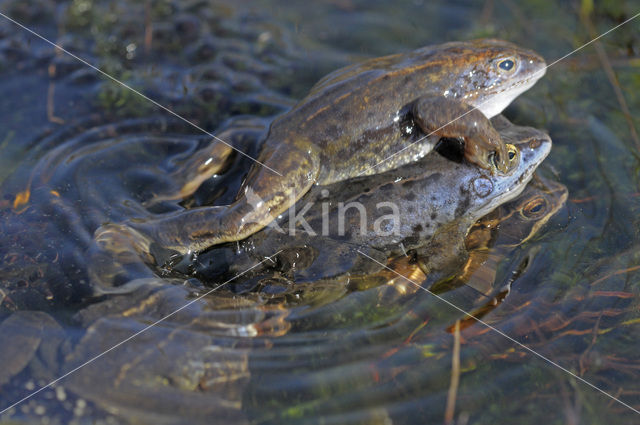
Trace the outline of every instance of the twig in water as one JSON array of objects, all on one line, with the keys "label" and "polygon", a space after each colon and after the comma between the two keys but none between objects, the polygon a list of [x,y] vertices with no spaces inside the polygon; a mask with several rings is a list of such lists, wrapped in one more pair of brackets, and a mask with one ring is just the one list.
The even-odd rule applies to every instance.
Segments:
[{"label": "twig in water", "polygon": [[458,387],[459,386],[460,368],[460,320],[457,320],[454,326],[454,331],[453,333],[454,341],[452,357],[452,368],[450,385],[447,397],[447,401],[445,413],[445,424],[448,425],[453,424],[455,411],[455,405]]}]

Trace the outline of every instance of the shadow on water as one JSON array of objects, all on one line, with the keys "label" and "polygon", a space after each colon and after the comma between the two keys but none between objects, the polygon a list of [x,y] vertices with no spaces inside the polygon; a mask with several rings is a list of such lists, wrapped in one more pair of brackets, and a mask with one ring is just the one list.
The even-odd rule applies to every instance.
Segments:
[{"label": "shadow on water", "polygon": [[[0,22],[1,119],[0,150],[0,313],[1,409],[191,302],[187,307],[1,416],[0,423],[184,423],[209,423],[213,417],[224,423],[443,423],[452,373],[453,323],[462,321],[459,381],[455,406],[455,423],[612,423],[636,423],[636,414],[387,270],[296,283],[284,260],[219,287],[225,274],[212,267],[223,263],[221,250],[202,254],[200,270],[133,269],[138,284],[117,295],[97,294],[86,269],[95,229],[104,223],[180,210],[184,206],[231,202],[251,162],[232,154],[231,165],[184,202],[165,200],[147,209],[149,199],[179,190],[180,169],[193,152],[209,143],[209,137],[113,84],[7,22]],[[482,218],[465,240],[472,254],[464,272],[431,288],[434,292],[635,408],[640,408],[638,288],[640,276],[640,166],[631,125],[638,126],[640,33],[635,22],[601,39],[605,57],[589,47],[550,68],[543,79],[505,111],[513,122],[545,129],[555,142],[538,179],[566,186],[568,194],[539,229],[506,220],[527,211],[527,205],[513,204]],[[47,2],[0,1],[0,9],[214,133],[254,125],[250,137],[231,140],[256,155],[266,126],[328,72],[362,58],[407,50],[429,43],[488,36],[504,38],[542,53],[548,63],[588,41],[592,30],[601,33],[637,13],[630,2],[608,2],[590,11],[590,2],[547,3],[538,1],[432,2],[411,1],[402,3],[339,1],[309,7],[268,2]],[[428,279],[417,266],[417,258],[398,257],[388,265],[418,284]],[[611,85],[619,84],[631,115],[630,121]],[[349,263],[316,259],[326,270]],[[605,71],[610,65],[617,82]]]}]

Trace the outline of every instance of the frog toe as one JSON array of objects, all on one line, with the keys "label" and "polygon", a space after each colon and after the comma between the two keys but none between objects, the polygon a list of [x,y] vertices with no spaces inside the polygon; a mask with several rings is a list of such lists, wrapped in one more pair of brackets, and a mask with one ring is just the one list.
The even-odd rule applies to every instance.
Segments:
[{"label": "frog toe", "polygon": [[89,274],[96,288],[111,288],[120,286],[133,279],[154,276],[146,264],[150,262],[150,240],[135,230],[128,226],[120,224],[106,224],[97,229],[94,235],[95,244],[89,254]]},{"label": "frog toe", "polygon": [[465,158],[469,161],[485,169],[491,170],[493,172],[497,171],[504,174],[508,172],[509,168],[508,159],[509,155],[505,144],[498,138],[479,138],[467,139],[465,143]]},{"label": "frog toe", "polygon": [[148,253],[151,243],[150,239],[128,225],[122,224],[107,224],[98,228],[94,234],[94,239],[98,247],[103,250],[110,252],[116,255],[124,255],[131,252],[144,253]]}]

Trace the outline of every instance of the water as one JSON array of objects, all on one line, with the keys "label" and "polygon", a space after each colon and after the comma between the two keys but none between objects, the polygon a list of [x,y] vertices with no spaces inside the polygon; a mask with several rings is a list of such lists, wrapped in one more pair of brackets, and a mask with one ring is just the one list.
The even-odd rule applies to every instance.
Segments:
[{"label": "water", "polygon": [[[389,274],[361,279],[340,278],[293,286],[285,277],[258,273],[226,285],[1,416],[0,423],[179,423],[188,418],[196,422],[273,423],[443,423],[450,382],[453,340],[451,326],[464,315],[422,290]],[[175,185],[170,173],[209,137],[171,117],[8,22],[0,22],[2,132],[0,139],[2,294],[2,342],[1,407],[7,406],[220,284],[218,277],[152,279],[135,292],[84,302],[91,289],[86,269],[93,230],[101,223],[144,213],[139,201]],[[339,1],[313,5],[272,2],[32,2],[2,1],[1,10],[210,131],[229,126],[243,114],[269,121],[304,95],[314,82],[330,71],[363,58],[410,50],[426,44],[488,36],[503,38],[541,53],[549,64],[591,39],[589,21],[599,34],[637,13],[632,2],[606,2],[589,14],[589,2],[549,4],[537,1],[435,2],[373,2]],[[635,20],[600,40],[605,57],[590,46],[548,68],[546,76],[505,111],[514,122],[546,129],[555,142],[543,172],[568,187],[569,201],[530,242],[506,252],[498,264],[494,288],[511,285],[505,300],[482,317],[484,321],[636,409],[640,408],[638,381],[639,183],[639,146],[605,68],[610,64],[630,112],[632,126],[638,127],[640,26]],[[479,323],[466,322],[461,338],[460,379],[454,413],[456,423],[637,423],[637,414]],[[249,163],[239,158],[223,183],[213,183],[197,193],[192,203],[230,202]],[[464,309],[481,308],[488,300],[461,287],[441,294]],[[24,309],[46,311],[35,315],[9,313]],[[157,212],[180,208],[170,202],[161,204]],[[255,152],[258,141],[237,141]],[[28,203],[19,200],[30,186]]]}]

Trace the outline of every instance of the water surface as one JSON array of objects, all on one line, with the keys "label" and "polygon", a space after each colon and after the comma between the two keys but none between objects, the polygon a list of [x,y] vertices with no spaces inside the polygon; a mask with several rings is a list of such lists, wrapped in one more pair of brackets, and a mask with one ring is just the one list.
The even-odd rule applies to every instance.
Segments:
[{"label": "water surface", "polygon": [[[260,276],[235,282],[200,300],[1,416],[0,423],[182,423],[187,417],[195,422],[274,423],[443,423],[450,384],[453,342],[451,325],[465,316],[426,292],[399,281],[336,279],[300,287]],[[0,142],[2,295],[3,343],[0,407],[7,406],[185,304],[215,284],[215,279],[156,279],[134,293],[86,301],[92,290],[86,268],[93,230],[104,221],[116,221],[141,213],[139,201],[172,185],[169,172],[210,138],[8,22],[0,20],[1,126]],[[334,1],[322,3],[244,2],[9,1],[0,2],[0,10],[210,131],[230,126],[244,114],[269,121],[292,106],[325,73],[363,58],[411,50],[422,45],[487,36],[503,38],[541,53],[550,63],[638,12],[632,2],[607,2],[590,11],[589,2],[490,1],[480,2],[392,2]],[[550,67],[545,77],[504,112],[516,123],[546,129],[555,142],[543,171],[568,187],[570,200],[533,240],[516,249],[499,264],[494,287],[510,284],[510,294],[482,320],[636,409],[640,408],[638,286],[640,279],[640,209],[638,119],[640,112],[640,23],[633,21],[589,46]],[[461,424],[516,423],[637,424],[637,414],[479,323],[472,323],[462,331],[455,420]],[[226,191],[200,192],[194,202],[230,202],[243,176],[240,170],[211,188],[228,187]],[[467,309],[479,301],[454,290],[443,296]],[[258,152],[259,139],[245,146]],[[33,182],[48,183],[27,193]],[[237,170],[250,164],[238,159]]]}]

